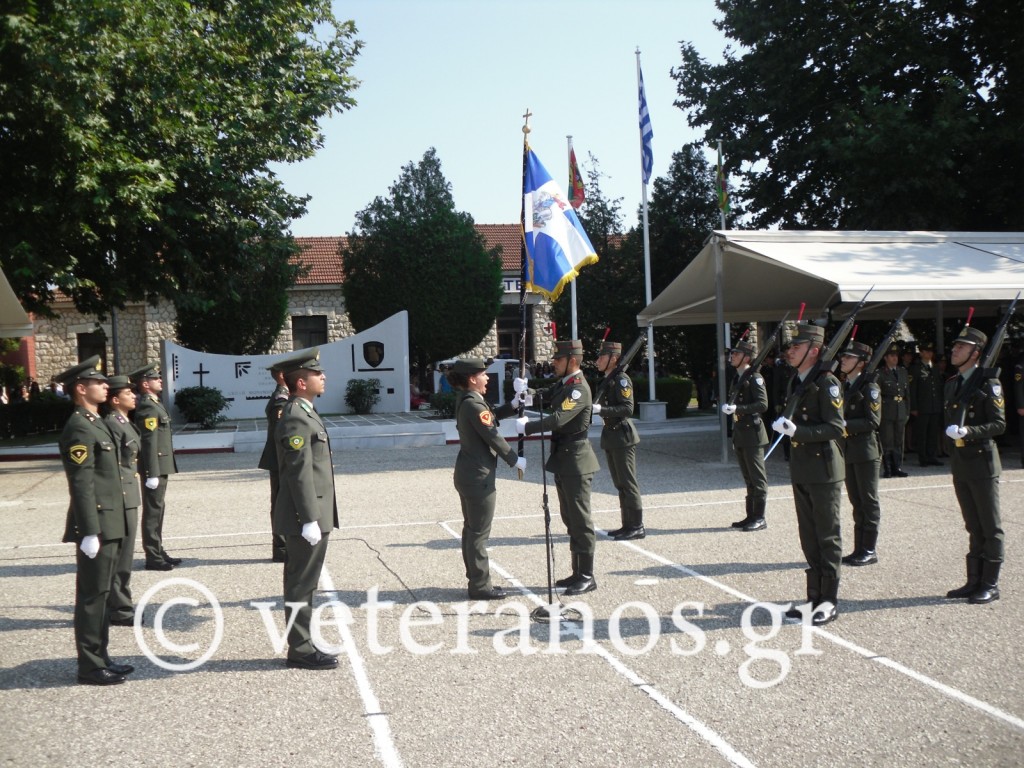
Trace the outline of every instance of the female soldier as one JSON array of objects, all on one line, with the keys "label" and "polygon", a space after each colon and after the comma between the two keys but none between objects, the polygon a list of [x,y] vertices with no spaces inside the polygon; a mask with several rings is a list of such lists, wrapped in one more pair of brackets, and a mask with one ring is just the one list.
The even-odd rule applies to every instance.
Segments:
[{"label": "female soldier", "polygon": [[498,431],[498,419],[512,415],[516,406],[511,402],[494,411],[483,396],[488,383],[487,364],[482,358],[458,359],[447,373],[447,379],[457,393],[455,410],[460,446],[454,472],[454,484],[460,495],[464,524],[462,534],[462,552],[469,584],[468,591],[470,599],[479,600],[503,599],[505,595],[504,590],[491,584],[486,547],[495,508],[496,484],[495,480],[497,456],[501,456],[509,465],[523,471],[526,467],[526,459],[518,456]]}]

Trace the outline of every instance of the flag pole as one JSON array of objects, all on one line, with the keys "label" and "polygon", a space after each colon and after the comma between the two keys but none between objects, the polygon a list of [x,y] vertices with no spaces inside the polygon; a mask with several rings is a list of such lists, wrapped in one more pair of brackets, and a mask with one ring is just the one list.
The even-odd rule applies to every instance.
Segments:
[{"label": "flag pole", "polygon": [[[636,53],[638,88],[641,100],[641,121],[640,126],[642,177],[642,217],[646,306],[650,305],[652,301],[652,290],[650,260],[650,246],[648,220],[647,182],[644,178],[644,150],[646,145],[643,118],[643,112],[646,105],[640,61],[640,50],[637,46]],[[655,353],[653,323],[648,322],[647,329],[648,379],[649,385],[648,399],[652,402],[656,402],[655,389]],[[649,129],[649,117],[647,123]]]},{"label": "flag pole", "polygon": [[[528,137],[530,130],[528,122],[532,115],[528,107],[523,115],[524,123],[522,128],[523,136],[522,165],[522,178],[520,199],[521,205],[521,259],[520,282],[520,328],[519,361],[519,378],[526,378],[527,309],[526,300],[526,288],[528,281],[525,218],[525,192],[527,169],[527,155],[529,150]],[[517,443],[517,452],[519,457],[524,457],[525,435],[519,435]],[[525,414],[525,404],[521,399],[517,413],[521,419]],[[518,479],[523,480],[523,471],[518,470]]]},{"label": "flag pole", "polygon": [[[577,331],[577,301],[576,280],[572,280],[570,284],[571,308],[571,339],[575,339],[579,338]],[[571,163],[572,152],[573,148],[571,135],[566,135],[568,147],[567,152]],[[570,198],[572,193],[570,178]]]}]

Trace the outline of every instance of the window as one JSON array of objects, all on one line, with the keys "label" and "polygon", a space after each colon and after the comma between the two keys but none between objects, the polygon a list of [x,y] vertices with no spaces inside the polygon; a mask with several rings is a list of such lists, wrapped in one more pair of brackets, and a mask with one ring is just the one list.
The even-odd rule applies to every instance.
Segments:
[{"label": "window", "polygon": [[76,333],[78,361],[83,361],[88,359],[95,355],[99,355],[100,359],[100,368],[105,370],[106,356],[106,336],[102,329],[87,333]]},{"label": "window", "polygon": [[293,346],[295,350],[327,344],[327,317],[323,315],[315,315],[311,316],[292,316],[292,336]]},{"label": "window", "polygon": [[[518,304],[502,305],[497,321],[498,356],[514,359],[520,359],[519,348],[521,337],[521,312]],[[527,305],[527,337],[526,341],[527,359],[532,345],[533,305]]]}]

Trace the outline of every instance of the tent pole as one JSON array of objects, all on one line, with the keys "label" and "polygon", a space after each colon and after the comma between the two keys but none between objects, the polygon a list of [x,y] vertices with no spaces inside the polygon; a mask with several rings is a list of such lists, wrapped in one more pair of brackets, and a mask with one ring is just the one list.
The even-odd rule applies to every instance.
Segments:
[{"label": "tent pole", "polygon": [[[725,350],[727,342],[725,335],[723,285],[724,280],[723,273],[721,238],[717,234],[712,239],[715,261],[716,310],[718,404],[726,403],[725,373],[726,357]],[[720,425],[721,445],[721,460],[723,464],[728,462],[729,458],[728,449],[728,437],[726,425],[726,416],[719,407],[718,412]]]}]

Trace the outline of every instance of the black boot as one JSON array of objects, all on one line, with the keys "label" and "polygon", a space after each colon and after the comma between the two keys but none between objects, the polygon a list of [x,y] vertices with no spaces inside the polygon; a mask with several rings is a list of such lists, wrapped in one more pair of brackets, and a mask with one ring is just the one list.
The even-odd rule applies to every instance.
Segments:
[{"label": "black boot", "polygon": [[981,561],[981,575],[977,591],[970,595],[968,602],[972,604],[986,604],[999,599],[998,579],[1001,566],[1001,562],[986,561]]},{"label": "black boot", "polygon": [[[821,576],[819,572],[809,568],[805,570],[807,602],[813,607],[819,603],[821,598]],[[798,605],[794,605],[790,609],[785,612],[784,617],[792,621],[802,621],[803,615]]]},{"label": "black boot", "polygon": [[831,622],[838,618],[838,599],[839,577],[829,574],[822,574],[820,581],[820,597],[815,604],[815,610],[812,616],[812,624],[817,627]]},{"label": "black boot", "polygon": [[608,537],[613,539],[622,534],[622,533],[628,529],[627,516],[625,512],[621,512],[621,524],[619,528],[607,532]]},{"label": "black boot", "polygon": [[883,471],[883,478],[892,478],[892,473],[891,452],[886,451],[883,455],[882,459]]},{"label": "black boot", "polygon": [[766,529],[767,525],[765,517],[766,499],[762,498],[754,498],[751,503],[751,516],[747,523],[741,529],[746,532],[751,532]]},{"label": "black boot", "polygon": [[570,576],[561,579],[555,580],[555,587],[562,588],[566,588],[576,583],[579,579],[579,555],[575,553],[571,553],[571,560],[572,572]]},{"label": "black boot", "polygon": [[851,560],[858,557],[862,554],[863,533],[863,529],[858,526],[855,526],[854,533],[854,549],[850,554],[841,558],[841,562],[844,564],[850,564]]},{"label": "black boot", "polygon": [[967,580],[966,584],[959,588],[948,591],[946,595],[947,598],[962,598],[971,596],[977,591],[981,576],[981,559],[967,556],[966,560]]},{"label": "black boot", "polygon": [[577,581],[567,587],[564,594],[568,596],[582,594],[596,590],[597,586],[594,574],[594,554],[589,555],[581,554],[578,557],[578,563],[579,571]]},{"label": "black boot", "polygon": [[636,540],[645,538],[646,534],[643,522],[643,516],[642,511],[631,511],[627,516],[627,524],[623,531],[612,537],[618,541]]},{"label": "black boot", "polygon": [[865,566],[877,563],[878,561],[876,550],[878,531],[876,529],[864,531],[858,547],[859,552],[855,552],[849,559],[844,558],[843,562],[851,566]]},{"label": "black boot", "polygon": [[752,519],[752,510],[753,500],[750,496],[745,499],[745,517],[741,520],[731,523],[731,528],[744,528]]}]

